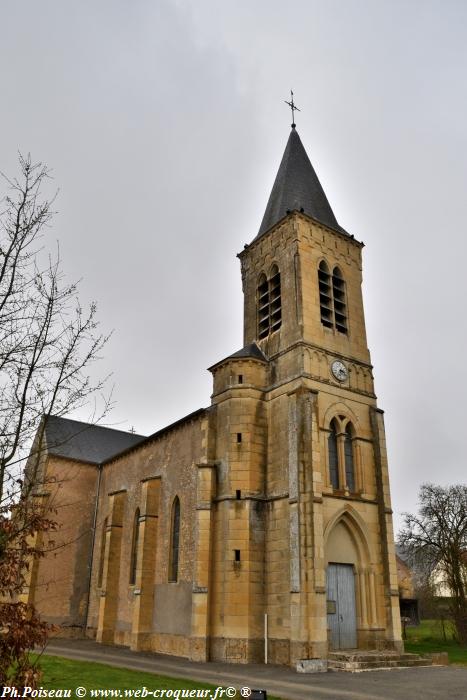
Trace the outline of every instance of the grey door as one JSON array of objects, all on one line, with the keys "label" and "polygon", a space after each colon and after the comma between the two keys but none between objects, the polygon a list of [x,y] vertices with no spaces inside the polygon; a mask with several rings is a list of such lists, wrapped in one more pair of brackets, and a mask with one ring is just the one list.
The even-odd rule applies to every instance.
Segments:
[{"label": "grey door", "polygon": [[331,634],[331,648],[336,649],[348,649],[357,647],[356,622],[355,583],[353,566],[345,564],[329,564],[327,570],[327,616],[328,624]]}]

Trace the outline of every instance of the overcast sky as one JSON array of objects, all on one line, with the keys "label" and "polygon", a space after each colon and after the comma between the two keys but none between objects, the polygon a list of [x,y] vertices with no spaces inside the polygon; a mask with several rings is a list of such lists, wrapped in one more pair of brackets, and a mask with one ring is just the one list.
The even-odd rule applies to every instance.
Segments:
[{"label": "overcast sky", "polygon": [[385,409],[393,504],[396,514],[415,508],[419,483],[428,480],[444,484],[465,481],[466,312],[467,130],[467,3],[460,0],[281,0],[22,0],[3,0],[0,6],[0,65],[1,91],[0,170],[15,174],[18,149],[51,166],[59,193],[50,241],[59,240],[66,278],[80,278],[82,301],[97,300],[103,329],[115,331],[99,370],[113,373],[117,405],[109,421],[118,427],[148,434],[210,402],[211,375],[204,369],[242,346],[242,296],[238,252],[256,235],[290,129],[290,114],[284,102],[292,86],[299,108],[297,128],[340,224],[364,243],[364,295],[368,336],[380,408]]}]

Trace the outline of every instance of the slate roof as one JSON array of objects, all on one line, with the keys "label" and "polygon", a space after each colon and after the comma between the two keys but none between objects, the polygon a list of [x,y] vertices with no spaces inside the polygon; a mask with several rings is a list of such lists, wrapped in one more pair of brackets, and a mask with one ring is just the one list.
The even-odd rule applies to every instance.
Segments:
[{"label": "slate roof", "polygon": [[307,154],[296,129],[293,127],[291,131],[267,205],[265,212],[258,234],[254,240],[259,238],[286,215],[290,211],[301,211],[331,228],[348,235],[346,231],[339,226],[322,187]]},{"label": "slate roof", "polygon": [[236,358],[253,358],[262,360],[267,361],[266,357],[256,343],[252,343],[247,345],[238,351],[229,356],[227,359]]},{"label": "slate roof", "polygon": [[116,457],[118,458],[130,452],[134,448],[141,446],[159,438],[167,434],[168,432],[180,427],[184,424],[204,416],[209,409],[201,408],[185,416],[171,424],[162,428],[146,437],[144,437],[134,445],[131,445],[121,451],[116,453],[105,460],[107,462]]},{"label": "slate roof", "polygon": [[245,346],[241,349],[217,362],[207,369],[211,371],[218,367],[218,366],[231,359],[251,358],[267,362],[267,358],[261,350],[256,343],[252,343]]},{"label": "slate roof", "polygon": [[55,416],[46,417],[45,435],[49,454],[94,464],[100,464],[116,454],[144,440],[145,436],[86,423]]}]

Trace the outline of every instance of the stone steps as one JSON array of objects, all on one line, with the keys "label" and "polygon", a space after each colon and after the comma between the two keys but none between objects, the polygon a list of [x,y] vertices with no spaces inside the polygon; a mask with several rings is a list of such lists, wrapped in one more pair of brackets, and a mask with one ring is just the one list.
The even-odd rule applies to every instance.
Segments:
[{"label": "stone steps", "polygon": [[333,671],[341,671],[354,672],[400,668],[406,668],[432,665],[432,659],[428,657],[423,657],[416,654],[405,653],[401,654],[382,652],[331,652],[328,657],[328,670]]},{"label": "stone steps", "polygon": [[329,658],[341,661],[373,661],[377,660],[384,661],[388,661],[402,659],[407,660],[420,658],[418,654],[410,653],[405,653],[399,654],[392,652],[368,652],[370,651],[356,652],[351,651],[349,652],[329,652]]}]

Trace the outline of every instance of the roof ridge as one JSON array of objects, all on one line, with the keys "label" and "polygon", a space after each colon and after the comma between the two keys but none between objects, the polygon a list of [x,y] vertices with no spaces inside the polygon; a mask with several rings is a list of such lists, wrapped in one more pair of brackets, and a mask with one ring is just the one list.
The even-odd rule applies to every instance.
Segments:
[{"label": "roof ridge", "polygon": [[51,414],[45,414],[46,420],[52,419],[56,420],[65,421],[68,423],[77,423],[81,425],[86,426],[90,428],[99,428],[112,431],[143,438],[148,436],[141,434],[132,432],[120,429],[108,427],[108,426],[97,423],[91,423],[79,420],[72,418],[68,418]]},{"label": "roof ridge", "polygon": [[107,457],[101,464],[105,464],[135,449],[142,447],[153,440],[155,440],[166,432],[180,427],[181,425],[194,419],[210,408],[202,408],[198,409],[168,425],[161,428],[149,435],[144,437],[142,441],[133,445],[128,446],[117,452]]}]

